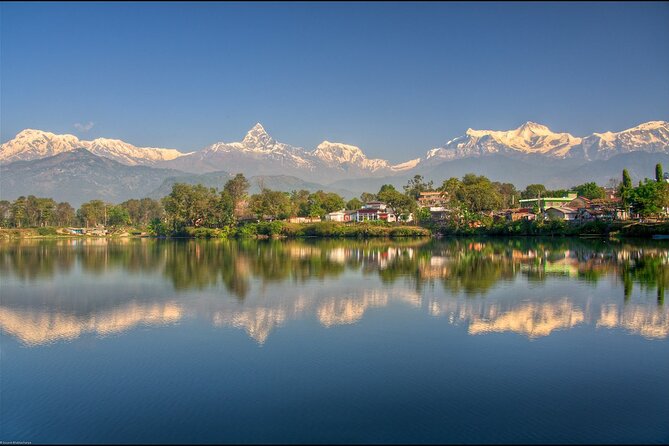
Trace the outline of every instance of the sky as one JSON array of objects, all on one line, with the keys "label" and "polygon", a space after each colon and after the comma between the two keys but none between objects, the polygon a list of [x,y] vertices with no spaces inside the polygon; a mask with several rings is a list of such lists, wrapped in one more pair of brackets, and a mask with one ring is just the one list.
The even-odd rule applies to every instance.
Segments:
[{"label": "sky", "polygon": [[0,3],[0,138],[3,143],[25,128],[73,134],[83,139],[102,137],[121,139],[138,146],[177,148],[183,151],[198,150],[217,141],[238,141],[258,121],[276,140],[313,150],[323,139],[360,146],[368,156],[398,162],[418,157],[471,129],[508,130],[531,120],[581,137],[593,132],[618,131],[652,120],[669,120],[669,2],[523,3],[400,3],[326,3],[192,3],[4,3]]}]

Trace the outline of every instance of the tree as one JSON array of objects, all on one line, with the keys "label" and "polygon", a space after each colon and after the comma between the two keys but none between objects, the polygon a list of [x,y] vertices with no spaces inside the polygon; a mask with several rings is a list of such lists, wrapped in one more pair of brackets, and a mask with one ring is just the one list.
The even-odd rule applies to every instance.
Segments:
[{"label": "tree", "polygon": [[0,200],[0,226],[5,227],[10,226],[11,222],[11,203],[7,200]]},{"label": "tree", "polygon": [[588,182],[574,187],[573,190],[580,196],[584,197],[588,199],[603,199],[606,195],[604,188],[599,186],[594,182]]},{"label": "tree", "polygon": [[657,216],[663,213],[665,207],[669,206],[669,188],[666,183],[662,183],[655,181],[647,180],[636,188],[629,194],[630,202],[634,211],[643,217]]},{"label": "tree", "polygon": [[83,224],[87,227],[94,226],[104,223],[107,206],[102,200],[92,200],[82,204],[78,210],[77,215],[81,222]]},{"label": "tree", "polygon": [[425,182],[423,176],[416,174],[413,178],[408,180],[408,184],[403,187],[406,194],[416,200],[419,198],[421,192],[432,191],[433,189],[433,181]]},{"label": "tree", "polygon": [[131,219],[127,209],[122,206],[118,205],[108,206],[107,213],[107,224],[110,226],[120,226],[127,225],[131,223]]},{"label": "tree", "polygon": [[633,188],[631,177],[628,172],[627,169],[623,169],[622,178],[622,183],[623,187],[629,188]]},{"label": "tree", "polygon": [[24,196],[20,196],[12,203],[10,213],[10,219],[13,224],[13,226],[19,228],[25,226],[26,222],[26,199]]},{"label": "tree", "polygon": [[233,206],[235,210],[235,216],[237,216],[237,208],[240,202],[244,200],[247,196],[250,185],[248,181],[242,173],[237,173],[235,177],[225,183],[224,187],[224,191],[228,193],[231,200],[232,200]]},{"label": "tree", "polygon": [[260,193],[252,195],[249,200],[249,209],[255,214],[259,220],[266,219],[284,219],[290,216],[292,208],[289,194],[284,192],[269,190],[271,189],[262,189]]},{"label": "tree", "polygon": [[361,208],[363,204],[362,201],[357,198],[353,198],[346,203],[345,208],[348,210],[356,210]]},{"label": "tree", "polygon": [[75,211],[73,207],[67,202],[59,202],[56,206],[54,213],[54,217],[56,225],[61,226],[69,226],[73,224],[75,219]]},{"label": "tree", "polygon": [[173,230],[179,230],[186,226],[201,227],[219,227],[224,221],[228,221],[228,215],[221,215],[221,212],[232,211],[222,202],[230,199],[229,194],[222,196],[218,195],[215,188],[208,188],[200,184],[196,185],[190,185],[183,183],[177,183],[173,185],[172,192],[167,196],[163,198],[163,204],[167,218],[171,223]]},{"label": "tree", "polygon": [[147,226],[153,219],[157,218],[159,219],[163,217],[164,211],[162,205],[159,201],[149,198],[143,198],[139,200],[131,199],[119,204],[127,210],[132,224],[138,226]]},{"label": "tree", "polygon": [[516,189],[514,185],[510,183],[505,183],[493,182],[492,184],[495,188],[502,198],[502,206],[505,208],[518,207],[518,200],[520,197],[520,193]]},{"label": "tree", "polygon": [[377,196],[379,200],[387,204],[395,211],[396,215],[400,216],[405,219],[407,219],[410,213],[414,211],[416,206],[415,202],[411,197],[401,193],[395,189],[395,187],[389,184],[386,184],[381,187]]},{"label": "tree", "polygon": [[631,203],[631,196],[633,192],[633,186],[631,178],[627,169],[623,169],[622,176],[622,182],[619,187],[619,195],[621,199],[622,204],[626,209]]},{"label": "tree", "polygon": [[373,201],[375,201],[379,198],[374,194],[366,192],[364,192],[360,195],[360,199],[363,203],[367,203]]},{"label": "tree", "polygon": [[290,193],[291,209],[291,215],[296,215],[301,217],[305,217],[309,215],[309,201],[310,191],[303,189],[298,191],[294,190]]},{"label": "tree", "polygon": [[545,197],[547,190],[543,184],[529,184],[521,194],[522,199],[532,199],[534,198]]},{"label": "tree", "polygon": [[463,184],[458,178],[452,177],[447,180],[444,180],[441,187],[438,189],[449,197],[449,203],[451,207],[459,207],[460,201],[462,197]]},{"label": "tree", "polygon": [[655,171],[656,181],[659,182],[663,182],[664,180],[664,176],[663,169],[661,163],[657,163],[659,164],[656,164]]}]

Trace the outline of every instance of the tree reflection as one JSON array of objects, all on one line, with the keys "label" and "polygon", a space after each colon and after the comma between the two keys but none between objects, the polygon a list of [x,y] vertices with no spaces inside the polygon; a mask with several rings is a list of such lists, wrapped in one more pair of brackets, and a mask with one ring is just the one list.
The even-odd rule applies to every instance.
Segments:
[{"label": "tree reflection", "polygon": [[595,283],[607,276],[619,277],[623,285],[624,300],[630,300],[635,284],[646,290],[657,290],[657,301],[664,302],[664,291],[669,280],[669,248],[660,242],[647,241],[619,242],[604,240],[509,238],[457,239],[418,241],[360,240],[179,240],[133,239],[81,239],[13,242],[0,244],[0,274],[4,277],[14,277],[20,280],[36,280],[67,273],[77,266],[87,274],[100,275],[116,268],[128,274],[159,273],[168,279],[176,290],[201,290],[221,285],[239,299],[244,299],[250,291],[252,281],[257,281],[265,286],[286,281],[298,283],[339,277],[347,271],[357,271],[367,275],[377,275],[383,283],[392,284],[399,280],[408,282],[419,292],[426,283],[441,283],[449,293],[463,292],[467,295],[485,294],[500,281],[511,281],[520,275],[533,282],[564,278]]}]

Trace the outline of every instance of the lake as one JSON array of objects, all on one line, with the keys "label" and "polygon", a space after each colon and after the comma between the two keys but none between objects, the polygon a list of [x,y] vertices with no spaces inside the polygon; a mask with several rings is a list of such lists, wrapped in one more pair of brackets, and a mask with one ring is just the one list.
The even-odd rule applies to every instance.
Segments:
[{"label": "lake", "polygon": [[669,280],[669,242],[506,238],[440,240],[173,241],[149,239],[79,239],[0,243],[0,441],[29,441],[35,443],[405,443],[667,443],[669,439],[669,309],[664,296]]}]

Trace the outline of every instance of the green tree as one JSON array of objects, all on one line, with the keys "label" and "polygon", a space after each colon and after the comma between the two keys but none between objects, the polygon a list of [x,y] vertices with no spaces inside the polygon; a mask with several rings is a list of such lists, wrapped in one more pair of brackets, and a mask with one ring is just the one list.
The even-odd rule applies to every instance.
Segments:
[{"label": "green tree", "polygon": [[26,225],[26,199],[24,196],[20,196],[12,203],[10,213],[10,219],[14,227],[20,228]]},{"label": "green tree", "polygon": [[461,200],[471,212],[484,212],[499,209],[503,206],[503,201],[502,197],[488,178],[484,176],[479,176],[472,174],[466,174],[462,180]]},{"label": "green tree", "polygon": [[416,174],[413,178],[408,180],[408,184],[403,187],[406,194],[416,200],[419,198],[421,192],[433,191],[433,181],[425,182],[423,176]]},{"label": "green tree", "polygon": [[56,206],[54,213],[55,224],[59,226],[69,226],[74,224],[76,214],[75,213],[75,209],[67,202],[59,202]]},{"label": "green tree", "polygon": [[493,186],[494,186],[498,193],[502,198],[502,207],[507,208],[518,207],[518,201],[520,197],[520,193],[516,189],[514,185],[510,183],[505,183],[493,182]]},{"label": "green tree", "polygon": [[236,210],[235,215],[237,217],[237,209],[240,202],[246,199],[250,184],[242,173],[237,173],[235,177],[225,183],[224,187],[224,191],[228,193],[232,201],[234,209]]},{"label": "green tree", "polygon": [[120,205],[113,205],[108,207],[107,212],[107,224],[110,226],[120,226],[127,225],[131,223],[131,219],[127,209]]},{"label": "green tree", "polygon": [[407,219],[410,213],[414,211],[416,207],[415,201],[411,197],[401,193],[395,189],[395,187],[389,184],[385,184],[380,189],[377,195],[378,199],[391,207],[397,215],[404,219]]},{"label": "green tree", "polygon": [[167,218],[175,232],[186,226],[197,227],[216,227],[220,224],[221,218],[219,214],[220,210],[222,197],[217,194],[216,189],[212,188],[208,188],[200,184],[195,185],[191,185],[183,183],[177,183],[173,185],[172,192],[167,196],[163,198],[163,204]]},{"label": "green tree", "polygon": [[376,201],[378,199],[376,195],[371,193],[365,192],[364,192],[360,195],[360,199],[363,203],[367,203],[372,201]]},{"label": "green tree", "polygon": [[82,204],[78,210],[77,215],[82,224],[88,227],[90,227],[105,223],[107,204],[100,200],[92,200]]},{"label": "green tree", "polygon": [[284,219],[290,216],[292,208],[289,194],[284,192],[270,190],[265,188],[258,194],[252,195],[249,200],[249,208],[254,215],[260,220],[265,219]]},{"label": "green tree", "polygon": [[667,183],[647,180],[633,190],[630,196],[630,203],[634,211],[643,217],[647,217],[658,216],[664,212],[664,208],[669,206],[669,189]]},{"label": "green tree", "polygon": [[0,200],[0,226],[7,227],[11,226],[11,203],[7,200]]},{"label": "green tree", "polygon": [[664,177],[663,179],[664,174],[663,169],[661,163],[657,163],[655,167],[655,174],[656,180],[657,182],[661,182],[664,181]]},{"label": "green tree", "polygon": [[521,192],[521,197],[524,199],[531,199],[541,197],[545,197],[547,192],[546,187],[542,184],[531,184],[526,186],[525,190]]},{"label": "green tree", "polygon": [[623,169],[622,176],[622,183],[620,184],[618,192],[623,206],[626,210],[630,205],[633,192],[633,186],[631,178],[627,169]]},{"label": "green tree", "polygon": [[345,208],[348,210],[355,210],[359,209],[363,205],[362,201],[357,198],[353,198],[346,203]]},{"label": "green tree", "polygon": [[605,189],[599,186],[594,182],[589,182],[574,187],[573,190],[580,196],[584,197],[588,199],[602,199],[606,196]]},{"label": "green tree", "polygon": [[303,189],[299,190],[294,190],[290,193],[291,211],[291,215],[296,215],[301,217],[305,217],[309,215],[309,201],[310,191]]},{"label": "green tree", "polygon": [[119,204],[127,210],[132,224],[138,226],[147,226],[153,219],[157,218],[159,219],[163,217],[164,211],[162,205],[159,201],[149,198],[144,198],[140,199],[131,199]]}]

